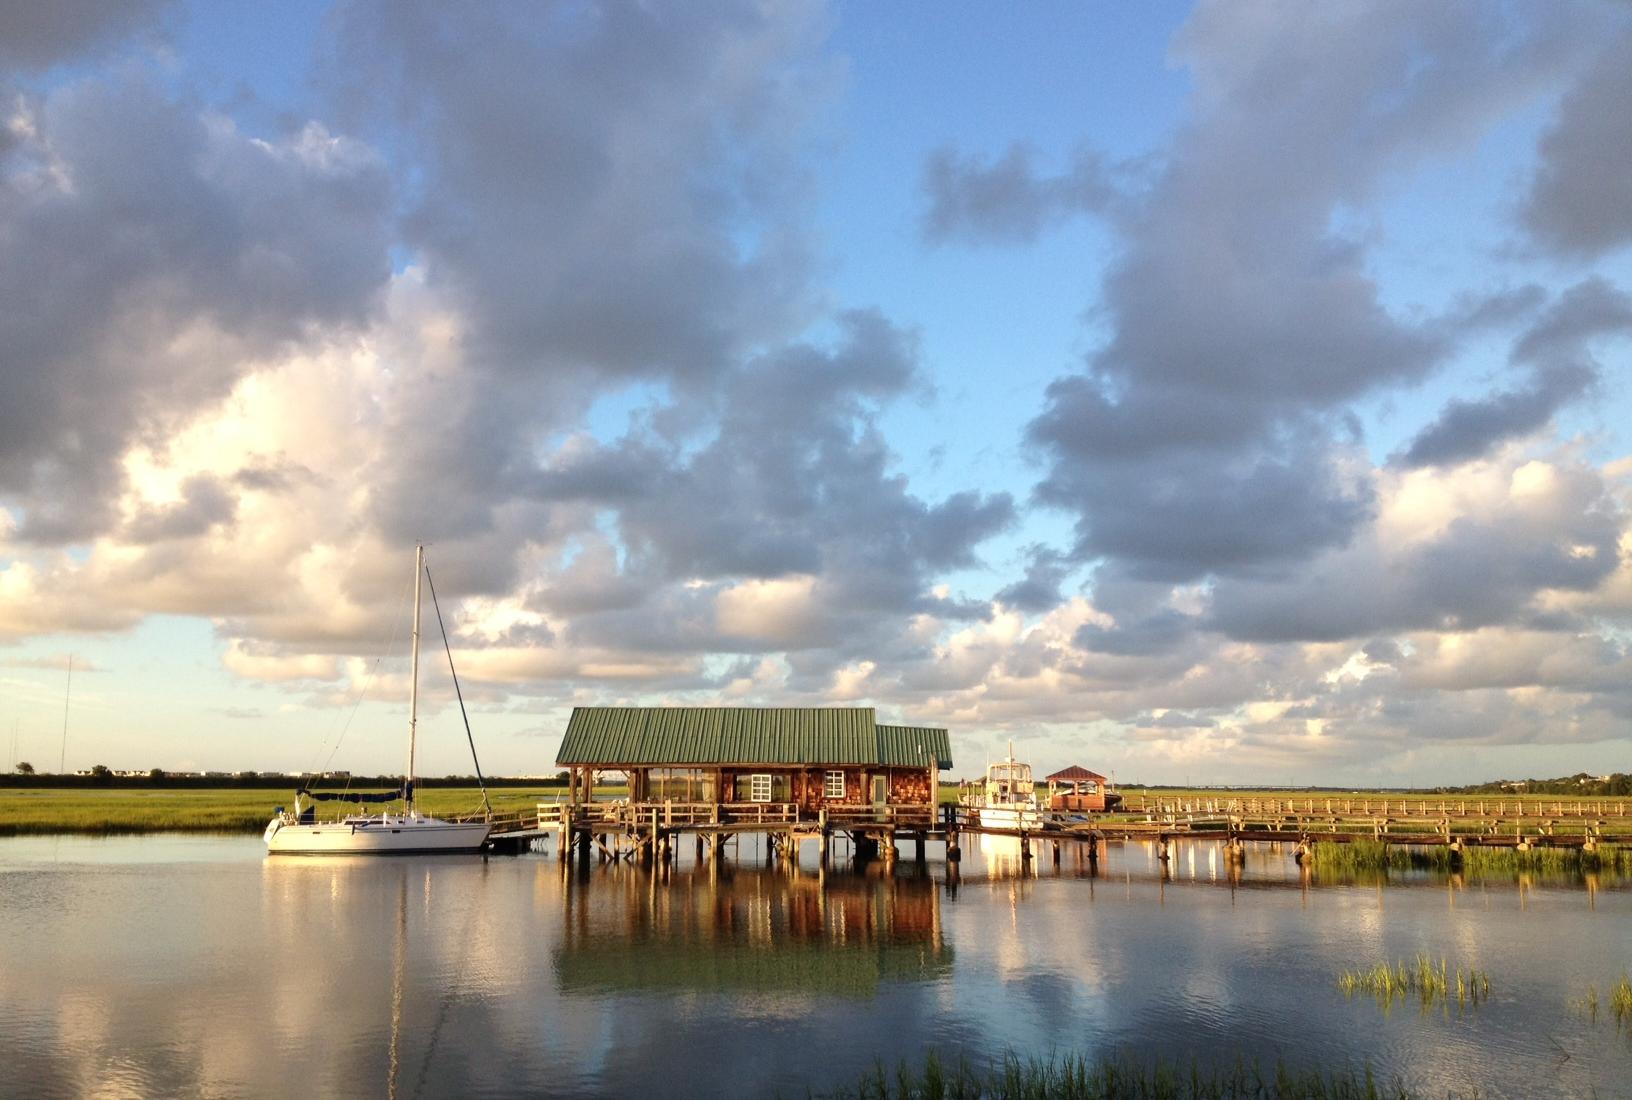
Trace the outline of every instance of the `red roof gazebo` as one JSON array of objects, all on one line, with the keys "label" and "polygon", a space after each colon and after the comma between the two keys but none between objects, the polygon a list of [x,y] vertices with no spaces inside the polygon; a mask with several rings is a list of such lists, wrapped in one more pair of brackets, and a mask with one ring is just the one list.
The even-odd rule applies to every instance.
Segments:
[{"label": "red roof gazebo", "polygon": [[1121,795],[1115,792],[1106,776],[1082,767],[1074,765],[1045,777],[1050,789],[1049,806],[1051,810],[1071,812],[1102,812],[1113,808],[1121,802]]},{"label": "red roof gazebo", "polygon": [[1107,777],[1076,765],[1073,765],[1046,777],[1045,782],[1071,781],[1069,782],[1088,781],[1103,783],[1107,781]]}]

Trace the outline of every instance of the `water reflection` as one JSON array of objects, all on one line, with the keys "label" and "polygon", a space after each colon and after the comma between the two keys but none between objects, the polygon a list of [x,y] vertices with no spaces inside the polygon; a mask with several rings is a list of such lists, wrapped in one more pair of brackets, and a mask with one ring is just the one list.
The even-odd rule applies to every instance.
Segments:
[{"label": "water reflection", "polygon": [[658,876],[624,864],[606,868],[590,882],[578,882],[565,893],[563,935],[551,958],[560,989],[567,994],[630,991],[746,992],[871,997],[883,982],[932,980],[950,973],[953,953],[942,937],[940,887],[928,877],[882,877],[851,874],[789,875],[786,871],[726,865],[675,869],[656,890]]},{"label": "water reflection", "polygon": [[[1212,844],[1176,845],[1163,862],[1154,843],[1109,843],[1091,859],[1084,844],[1035,842],[1028,859],[1015,838],[967,836],[957,874],[932,844],[926,865],[818,866],[813,859],[769,864],[754,845],[717,864],[684,853],[671,867],[562,864],[551,858],[263,859],[255,841],[218,840],[207,853],[138,838],[48,850],[0,841],[0,1044],[11,1090],[36,1096],[266,1094],[285,1090],[298,1063],[301,1089],[317,1095],[618,1095],[661,1090],[667,1096],[796,1094],[853,1081],[872,1066],[939,1050],[946,1059],[1135,1049],[1181,1060],[1314,1064],[1367,1063],[1437,1093],[1476,1086],[1486,1095],[1614,1094],[1632,1074],[1632,1042],[1568,1016],[1563,1006],[1631,964],[1632,894],[1621,879],[1568,880],[1536,873],[1497,878],[1410,872],[1338,875],[1295,864],[1289,850],[1255,846],[1240,864]],[[1423,952],[1491,972],[1492,998],[1473,1013],[1381,1013],[1337,989],[1337,972]]]}]

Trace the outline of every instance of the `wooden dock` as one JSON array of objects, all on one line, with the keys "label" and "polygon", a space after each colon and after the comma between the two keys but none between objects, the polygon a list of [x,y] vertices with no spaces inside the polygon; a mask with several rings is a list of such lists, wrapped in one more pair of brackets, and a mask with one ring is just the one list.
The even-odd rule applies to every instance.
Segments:
[{"label": "wooden dock", "polygon": [[1019,836],[1022,860],[1043,856],[1047,844],[1058,862],[1062,845],[1085,845],[1088,861],[1096,863],[1107,841],[1154,841],[1160,859],[1167,861],[1176,845],[1191,842],[1223,843],[1228,860],[1244,859],[1248,844],[1292,844],[1299,862],[1312,858],[1316,842],[1378,842],[1390,846],[1441,847],[1458,853],[1471,848],[1596,851],[1600,845],[1632,845],[1632,816],[1624,799],[1325,798],[1223,798],[1147,799],[1135,797],[1113,814],[1081,815],[1077,822],[1024,832],[984,828],[961,807],[882,807],[804,817],[796,805],[771,803],[540,803],[535,811],[494,820],[488,848],[495,853],[518,853],[553,846],[558,859],[643,862],[668,862],[682,843],[694,843],[698,860],[716,859],[742,836],[763,836],[768,858],[796,858],[805,842],[815,843],[823,866],[832,855],[834,838],[843,838],[857,861],[879,859],[893,865],[902,842],[912,842],[915,861],[924,861],[928,840],[944,841],[949,868],[960,862],[960,834],[983,833]]},{"label": "wooden dock", "polygon": [[1080,823],[1018,834],[1011,830],[981,829],[977,823],[959,821],[958,830],[1022,836],[1021,858],[1031,859],[1031,842],[1075,841],[1089,845],[1089,860],[1097,860],[1099,843],[1115,840],[1155,841],[1160,859],[1167,861],[1175,844],[1192,841],[1223,842],[1228,858],[1242,859],[1249,843],[1293,844],[1299,862],[1312,858],[1316,842],[1370,842],[1393,846],[1446,848],[1457,853],[1473,848],[1518,850],[1563,849],[1592,853],[1602,845],[1632,845],[1632,814],[1625,799],[1376,797],[1132,798],[1112,814],[1084,815]]}]

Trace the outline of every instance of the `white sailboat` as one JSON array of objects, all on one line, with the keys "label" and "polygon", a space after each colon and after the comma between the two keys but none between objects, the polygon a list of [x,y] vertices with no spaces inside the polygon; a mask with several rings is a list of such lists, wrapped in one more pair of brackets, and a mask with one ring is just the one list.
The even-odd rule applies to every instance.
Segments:
[{"label": "white sailboat", "polygon": [[[459,852],[480,850],[491,828],[487,821],[450,822],[420,813],[414,805],[421,594],[421,582],[425,574],[423,545],[416,548],[412,649],[408,762],[401,796],[405,805],[400,813],[356,814],[325,822],[316,821],[315,806],[300,804],[303,791],[297,792],[294,810],[281,812],[270,821],[263,835],[270,854],[392,854],[412,852]],[[391,792],[382,795],[352,796],[351,801],[395,801],[399,794]]]}]

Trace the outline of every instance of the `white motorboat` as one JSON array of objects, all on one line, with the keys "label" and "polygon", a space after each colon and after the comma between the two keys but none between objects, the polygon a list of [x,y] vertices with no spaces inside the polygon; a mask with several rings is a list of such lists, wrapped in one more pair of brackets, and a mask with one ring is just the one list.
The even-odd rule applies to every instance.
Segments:
[{"label": "white motorboat", "polygon": [[1030,765],[1014,761],[1011,742],[1007,759],[988,766],[984,781],[965,784],[960,794],[960,802],[972,823],[983,829],[1013,832],[1030,832],[1044,828],[1047,815],[1038,804]]},{"label": "white motorboat", "polygon": [[[402,790],[369,795],[297,790],[294,811],[280,811],[269,823],[263,835],[270,854],[391,854],[415,852],[479,852],[491,828],[486,820],[466,822],[445,821],[419,812],[414,807],[415,780],[414,776],[422,578],[426,576],[423,545],[416,548],[408,761]],[[399,812],[384,812],[378,815],[354,814],[330,821],[316,820],[317,801],[392,802],[400,800],[404,804]],[[311,801],[303,806],[302,795]]]}]

